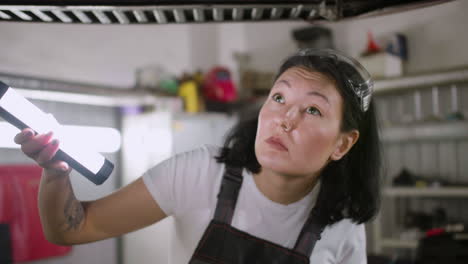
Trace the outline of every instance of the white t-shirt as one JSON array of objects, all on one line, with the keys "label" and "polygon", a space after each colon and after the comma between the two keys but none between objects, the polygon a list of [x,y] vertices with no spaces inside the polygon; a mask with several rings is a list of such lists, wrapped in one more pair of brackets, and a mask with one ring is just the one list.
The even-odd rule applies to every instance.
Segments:
[{"label": "white t-shirt", "polygon": [[[170,263],[187,264],[197,245],[214,214],[220,185],[225,168],[225,164],[217,162],[215,158],[219,153],[219,147],[204,146],[189,152],[179,154],[155,166],[143,175],[143,179],[148,189],[162,210],[168,215],[174,216],[175,222],[175,230],[170,249]],[[232,226],[255,236],[288,248],[293,248],[296,241],[309,213],[315,204],[319,188],[319,184],[302,199],[292,204],[284,205],[273,202],[263,195],[256,186],[251,173],[244,169],[243,174],[244,179],[239,194],[232,222]],[[318,263],[322,264],[335,263],[357,264],[366,263],[366,251],[365,230],[363,225],[356,225],[347,218],[331,226],[327,226],[322,234],[322,239],[317,242],[310,259],[310,264]]]}]

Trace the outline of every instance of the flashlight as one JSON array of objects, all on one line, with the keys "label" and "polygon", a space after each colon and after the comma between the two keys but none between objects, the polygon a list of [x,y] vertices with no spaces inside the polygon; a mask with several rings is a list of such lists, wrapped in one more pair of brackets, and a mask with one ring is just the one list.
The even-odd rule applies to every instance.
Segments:
[{"label": "flashlight", "polygon": [[72,138],[66,136],[63,132],[60,125],[51,114],[47,114],[43,112],[37,107],[18,93],[12,88],[0,81],[0,116],[8,122],[21,130],[28,128],[32,129],[36,134],[43,134],[53,130],[54,136],[60,140],[60,148],[53,158],[67,162],[70,166],[88,179],[97,185],[102,184],[110,175],[113,170],[114,165],[97,151],[92,151],[89,147],[84,147],[82,142],[78,142]]}]

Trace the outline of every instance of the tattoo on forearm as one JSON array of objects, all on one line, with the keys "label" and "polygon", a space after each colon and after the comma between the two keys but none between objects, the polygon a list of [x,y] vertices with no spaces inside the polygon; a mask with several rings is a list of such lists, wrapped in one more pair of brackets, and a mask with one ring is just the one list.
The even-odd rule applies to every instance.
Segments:
[{"label": "tattoo on forearm", "polygon": [[84,217],[84,212],[83,208],[81,204],[75,197],[73,193],[74,192],[70,192],[65,204],[64,208],[65,224],[66,231],[75,230],[77,230],[81,222],[83,221]]}]

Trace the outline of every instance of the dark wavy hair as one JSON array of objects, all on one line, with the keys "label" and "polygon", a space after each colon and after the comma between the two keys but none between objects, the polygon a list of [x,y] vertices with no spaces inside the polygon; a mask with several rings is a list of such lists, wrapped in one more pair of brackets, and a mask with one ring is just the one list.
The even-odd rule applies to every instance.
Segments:
[{"label": "dark wavy hair", "polygon": [[[332,224],[344,218],[348,218],[357,223],[367,222],[377,214],[380,202],[379,179],[381,160],[380,144],[376,119],[376,115],[373,102],[371,102],[367,111],[363,112],[358,98],[349,83],[349,78],[362,83],[362,78],[351,64],[332,57],[325,57],[314,55],[302,55],[298,53],[286,59],[280,67],[275,80],[288,69],[294,67],[300,67],[310,71],[322,73],[336,82],[336,86],[343,99],[343,108],[341,127],[341,132],[347,132],[355,129],[359,131],[360,135],[358,140],[346,155],[339,160],[330,162],[322,171],[320,177],[321,185],[316,207],[319,211],[323,221],[328,224]],[[262,169],[256,157],[254,148],[258,121],[258,114],[253,118],[239,122],[230,132],[227,136],[224,145],[216,159],[230,166],[243,167],[253,173],[259,173]]]}]

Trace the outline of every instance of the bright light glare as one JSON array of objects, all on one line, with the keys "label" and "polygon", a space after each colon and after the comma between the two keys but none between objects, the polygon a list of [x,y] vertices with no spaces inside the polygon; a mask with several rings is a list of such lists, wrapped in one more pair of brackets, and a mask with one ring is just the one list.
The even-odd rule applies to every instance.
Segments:
[{"label": "bright light glare", "polygon": [[[53,131],[54,133],[53,137],[59,140],[61,150],[80,165],[74,168],[80,170],[84,167],[83,173],[88,173],[88,171],[96,175],[103,169],[106,161],[105,157],[100,154],[100,147],[102,152],[115,151],[120,148],[120,137],[118,137],[118,142],[109,142],[109,140],[116,139],[115,134],[116,131],[108,131],[112,128],[91,128],[63,126],[59,124],[53,115],[44,113],[37,107],[14,90],[10,88],[2,96],[0,102],[0,106],[19,122],[41,134]],[[12,135],[1,135],[2,140],[12,140],[14,136],[18,131]],[[12,146],[8,142],[6,146]]]},{"label": "bright light glare", "polygon": [[117,129],[106,127],[79,126],[78,126],[64,126],[64,132],[66,136],[72,138],[76,140],[82,138],[82,139],[86,139],[87,144],[93,145],[98,152],[105,153],[111,153],[116,152],[120,149],[121,145],[121,134]]},{"label": "bright light glare", "polygon": [[[67,142],[85,142],[89,146],[93,146],[93,149],[102,153],[113,153],[119,150],[121,146],[121,134],[117,129],[105,127],[82,126],[62,125],[63,130],[61,133],[60,139]],[[16,127],[6,122],[0,122],[0,130],[1,134],[0,139],[0,148],[20,148],[20,146],[13,142],[14,137],[19,131]]]},{"label": "bright light glare", "polygon": [[6,93],[3,96],[0,101],[0,107],[4,108],[7,111],[29,127],[33,128],[39,133],[47,133],[50,129],[55,130],[59,124],[56,121],[51,115],[44,114],[40,109],[20,95],[16,91],[12,89],[8,89]]}]

